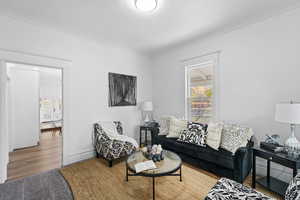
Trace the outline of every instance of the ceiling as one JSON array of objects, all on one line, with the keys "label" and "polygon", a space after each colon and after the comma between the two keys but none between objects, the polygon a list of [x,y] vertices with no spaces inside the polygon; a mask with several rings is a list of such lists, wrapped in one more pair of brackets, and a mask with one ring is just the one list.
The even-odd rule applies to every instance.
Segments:
[{"label": "ceiling", "polygon": [[181,43],[197,37],[203,37],[215,32],[230,30],[238,26],[254,22],[273,15],[288,9],[298,6],[300,0],[159,0],[158,9],[151,13],[143,13],[136,10],[134,6],[134,0],[20,0],[0,0],[0,14],[11,16],[24,18],[32,23],[47,25],[64,32],[70,33],[86,37],[101,42],[105,41],[127,46],[138,50],[147,51],[153,51]]}]

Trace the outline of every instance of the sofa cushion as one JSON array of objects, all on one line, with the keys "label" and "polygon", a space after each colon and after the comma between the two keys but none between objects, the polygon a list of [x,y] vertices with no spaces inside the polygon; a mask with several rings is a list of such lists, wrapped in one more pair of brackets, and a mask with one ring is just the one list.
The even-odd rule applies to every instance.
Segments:
[{"label": "sofa cushion", "polygon": [[234,167],[234,158],[231,153],[223,149],[219,149],[219,151],[217,151],[207,146],[208,147],[202,147],[197,145],[180,142],[175,138],[167,138],[164,136],[157,136],[155,140],[157,140],[154,142],[161,144],[165,150],[166,149],[167,149],[172,151],[190,156],[194,158],[204,160],[221,166],[229,169],[233,169]]},{"label": "sofa cushion", "polygon": [[208,124],[207,133],[207,140],[206,144],[212,148],[216,150],[218,150],[220,146],[221,142],[222,133],[223,125],[225,125],[221,122],[218,122],[214,123],[212,122]]},{"label": "sofa cushion", "polygon": [[193,131],[197,131],[206,132],[207,130],[207,124],[205,124],[194,122],[188,122],[187,126],[188,128],[188,130]]},{"label": "sofa cushion", "polygon": [[187,128],[187,121],[185,120],[181,120],[174,118],[173,117],[170,121],[169,134],[168,133],[167,137],[172,138],[178,138],[180,134],[180,133],[182,130],[186,130]]},{"label": "sofa cushion", "polygon": [[273,199],[249,187],[243,185],[232,180],[227,179],[225,178],[221,178],[208,194],[205,200],[227,200],[231,199],[242,200],[271,200]]},{"label": "sofa cushion", "polygon": [[238,125],[230,124],[225,124],[222,130],[221,143],[220,147],[229,151],[233,154],[241,147],[246,147],[246,146],[250,140],[253,135],[253,132],[251,128],[242,127]]},{"label": "sofa cushion", "polygon": [[160,123],[159,131],[159,135],[168,135],[170,126],[170,122],[172,118],[173,119],[176,117],[170,116],[164,116],[160,118],[160,120],[159,125]]},{"label": "sofa cushion", "polygon": [[177,141],[181,142],[190,143],[188,144],[193,144],[205,147],[206,145],[206,138],[207,134],[206,131],[200,130],[182,130]]}]

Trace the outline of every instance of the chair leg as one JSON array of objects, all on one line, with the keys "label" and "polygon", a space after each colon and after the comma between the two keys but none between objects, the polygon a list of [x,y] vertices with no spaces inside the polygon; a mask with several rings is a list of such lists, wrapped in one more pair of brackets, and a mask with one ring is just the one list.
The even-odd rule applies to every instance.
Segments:
[{"label": "chair leg", "polygon": [[98,152],[96,152],[96,157],[99,158],[100,156]]},{"label": "chair leg", "polygon": [[113,163],[112,159],[111,161],[110,159],[108,162],[110,169],[112,167]]}]

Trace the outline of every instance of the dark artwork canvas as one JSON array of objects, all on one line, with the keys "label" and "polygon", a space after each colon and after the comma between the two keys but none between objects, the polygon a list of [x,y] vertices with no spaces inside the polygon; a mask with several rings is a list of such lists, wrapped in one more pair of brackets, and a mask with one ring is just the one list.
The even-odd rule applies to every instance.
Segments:
[{"label": "dark artwork canvas", "polygon": [[109,106],[136,106],[136,83],[137,79],[135,76],[123,75],[124,74],[109,73]]}]

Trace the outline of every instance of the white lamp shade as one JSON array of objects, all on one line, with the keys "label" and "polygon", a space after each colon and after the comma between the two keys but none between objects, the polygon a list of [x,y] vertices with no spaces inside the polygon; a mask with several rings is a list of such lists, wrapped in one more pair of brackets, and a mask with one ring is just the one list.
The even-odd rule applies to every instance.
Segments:
[{"label": "white lamp shade", "polygon": [[281,104],[277,104],[276,107],[275,120],[279,122],[287,123],[292,124],[300,124],[300,104],[298,103],[293,104],[287,103],[283,103]]},{"label": "white lamp shade", "polygon": [[153,103],[150,101],[147,101],[143,102],[142,106],[142,110],[145,111],[153,111]]}]

